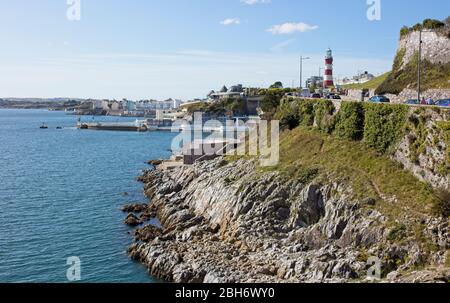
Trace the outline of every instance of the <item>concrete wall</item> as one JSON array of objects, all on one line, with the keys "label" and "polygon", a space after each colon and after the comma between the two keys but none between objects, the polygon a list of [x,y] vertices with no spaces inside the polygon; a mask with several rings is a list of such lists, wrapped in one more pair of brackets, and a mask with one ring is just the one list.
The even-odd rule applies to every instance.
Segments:
[{"label": "concrete wall", "polygon": [[[349,91],[348,89],[347,95],[341,96],[342,100],[347,101],[361,101],[362,91],[361,89],[350,89]],[[375,90],[373,89],[371,90],[369,90],[369,97],[364,99],[366,101],[375,94]]]}]

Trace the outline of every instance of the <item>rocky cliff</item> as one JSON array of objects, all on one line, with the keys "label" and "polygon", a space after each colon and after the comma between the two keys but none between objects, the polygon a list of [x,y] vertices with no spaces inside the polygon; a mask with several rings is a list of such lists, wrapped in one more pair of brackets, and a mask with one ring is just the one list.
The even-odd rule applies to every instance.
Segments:
[{"label": "rocky cliff", "polygon": [[[354,200],[349,184],[330,181],[305,183],[274,172],[261,172],[251,160],[228,162],[222,158],[185,167],[180,167],[170,171],[150,170],[140,178],[145,184],[145,192],[151,200],[151,207],[161,222],[162,227],[147,226],[137,229],[134,243],[129,249],[130,257],[147,265],[151,274],[168,281],[181,282],[332,282],[361,281],[367,279],[367,270],[379,259],[382,279],[394,281],[448,281],[450,272],[448,265],[449,234],[448,220],[407,213],[399,214],[395,220],[386,216],[375,207],[376,201],[372,199]],[[411,226],[418,226],[415,232],[411,230]]]},{"label": "rocky cliff", "polygon": [[[376,94],[388,94],[392,101],[396,103],[401,103],[409,99],[417,99],[417,91],[419,47],[420,41],[422,41],[421,60],[421,81],[422,95],[426,98],[431,97],[435,100],[448,98],[450,89],[450,23],[440,23],[438,28],[431,27],[429,22],[424,21],[422,25],[418,24],[417,26],[402,32],[400,39],[396,56],[393,64],[392,71],[385,81],[376,89]],[[423,29],[421,40],[419,28]]]},{"label": "rocky cliff", "polygon": [[405,133],[403,137],[396,146],[393,153],[393,159],[403,164],[405,169],[409,170],[419,179],[428,183],[435,188],[450,189],[450,110],[435,108],[410,108],[408,116],[408,120],[405,127]]}]

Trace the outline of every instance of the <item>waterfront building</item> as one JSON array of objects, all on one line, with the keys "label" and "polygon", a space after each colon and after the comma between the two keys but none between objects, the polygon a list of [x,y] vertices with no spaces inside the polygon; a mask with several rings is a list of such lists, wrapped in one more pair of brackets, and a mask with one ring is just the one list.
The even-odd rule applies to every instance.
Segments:
[{"label": "waterfront building", "polygon": [[313,76],[308,79],[307,79],[306,83],[306,87],[308,88],[317,87],[315,88],[322,87],[323,87],[323,84],[324,78],[320,76]]},{"label": "waterfront building", "polygon": [[367,71],[366,71],[362,73],[358,73],[358,75],[354,76],[350,79],[348,78],[344,78],[341,82],[342,85],[355,84],[362,84],[372,80],[376,77],[375,76]]},{"label": "waterfront building", "polygon": [[213,91],[210,92],[207,96],[209,102],[215,102],[225,100],[231,98],[240,98],[244,96],[244,89],[242,84],[238,84],[238,85],[231,86],[229,90],[226,86],[223,86],[221,90],[217,92]]}]

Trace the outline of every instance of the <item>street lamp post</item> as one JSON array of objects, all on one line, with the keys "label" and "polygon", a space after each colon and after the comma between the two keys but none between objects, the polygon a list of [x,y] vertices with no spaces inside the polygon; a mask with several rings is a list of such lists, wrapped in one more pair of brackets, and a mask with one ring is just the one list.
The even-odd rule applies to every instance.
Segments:
[{"label": "street lamp post", "polygon": [[309,57],[305,57],[301,56],[300,59],[300,93],[302,92],[303,86],[302,87],[303,83],[303,61],[305,60],[312,59]]}]

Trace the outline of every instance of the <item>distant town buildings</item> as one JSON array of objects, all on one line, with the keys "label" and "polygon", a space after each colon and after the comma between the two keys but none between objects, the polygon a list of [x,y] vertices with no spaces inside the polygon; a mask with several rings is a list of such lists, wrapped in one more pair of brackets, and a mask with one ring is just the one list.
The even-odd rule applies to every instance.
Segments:
[{"label": "distant town buildings", "polygon": [[219,101],[230,98],[239,98],[243,96],[244,94],[244,89],[242,84],[238,84],[238,85],[231,86],[229,90],[226,86],[223,86],[221,90],[217,92],[215,91],[211,91],[207,96],[208,101],[210,102],[214,102]]},{"label": "distant town buildings", "polygon": [[173,99],[173,109],[178,109],[181,105],[183,102],[183,101],[179,99],[175,99],[174,101]]},{"label": "distant town buildings", "polygon": [[116,100],[89,100],[85,101],[85,105],[89,104],[89,110],[84,110],[84,112],[96,114],[126,115],[144,116],[153,114],[157,111],[165,111],[178,110],[183,102],[178,99],[168,99],[163,101],[153,100],[145,100],[133,101],[124,99],[120,101]]},{"label": "distant town buildings", "polygon": [[323,83],[324,79],[325,78],[317,76],[313,76],[306,80],[306,87],[311,89],[312,88],[318,88],[323,87]]},{"label": "distant town buildings", "polygon": [[344,85],[353,84],[361,84],[370,81],[375,78],[375,76],[367,71],[364,72],[359,74],[351,78],[347,78],[347,77],[342,80],[340,84]]}]

